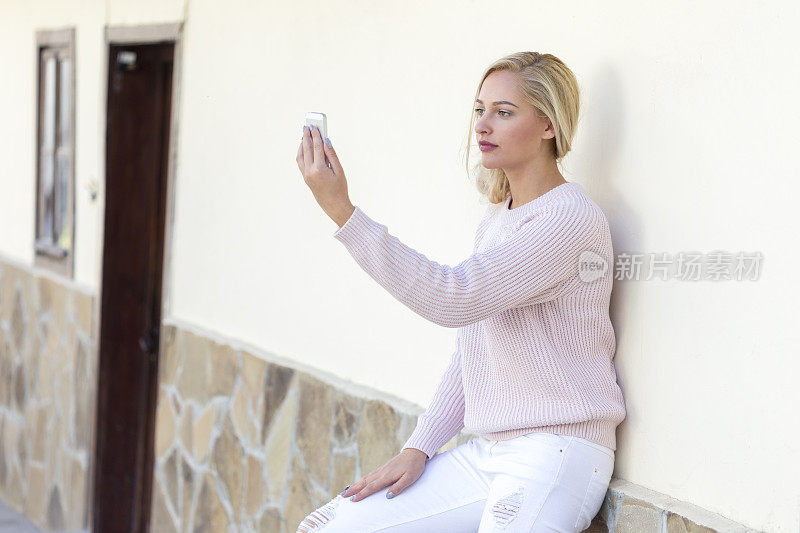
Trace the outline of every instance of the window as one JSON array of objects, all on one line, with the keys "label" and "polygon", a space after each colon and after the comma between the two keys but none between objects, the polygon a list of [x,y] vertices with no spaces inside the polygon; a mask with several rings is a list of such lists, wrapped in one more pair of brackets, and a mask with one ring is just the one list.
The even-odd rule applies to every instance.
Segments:
[{"label": "window", "polygon": [[74,223],[74,107],[75,67],[74,63],[75,33],[74,29],[37,31],[38,69],[38,106],[37,119],[38,125],[37,146],[35,263],[71,278],[73,274]]}]

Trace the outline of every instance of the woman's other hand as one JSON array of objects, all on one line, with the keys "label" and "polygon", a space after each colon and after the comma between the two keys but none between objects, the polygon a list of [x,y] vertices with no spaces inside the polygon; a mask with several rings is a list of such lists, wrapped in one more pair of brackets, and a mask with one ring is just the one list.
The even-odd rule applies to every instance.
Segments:
[{"label": "woman's other hand", "polygon": [[328,139],[322,139],[319,130],[314,127],[304,127],[302,140],[297,155],[297,163],[306,184],[311,190],[317,202],[326,214],[340,227],[347,221],[354,210],[354,206],[350,203],[345,175],[336,153]]},{"label": "woman's other hand", "polygon": [[406,488],[414,483],[421,475],[425,468],[428,456],[420,450],[413,448],[405,448],[397,455],[391,459],[382,466],[365,476],[341,493],[342,498],[354,496],[351,501],[357,502],[378,491],[388,486],[387,499],[390,492],[394,498]]}]

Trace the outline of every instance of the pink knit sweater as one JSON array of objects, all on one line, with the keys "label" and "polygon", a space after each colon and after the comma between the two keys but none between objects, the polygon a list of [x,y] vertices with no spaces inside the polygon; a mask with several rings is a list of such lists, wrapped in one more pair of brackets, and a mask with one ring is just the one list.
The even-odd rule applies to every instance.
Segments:
[{"label": "pink knit sweater", "polygon": [[578,436],[616,450],[615,427],[627,416],[623,396],[617,382],[613,359],[616,346],[615,335],[608,312],[613,278],[613,250],[607,218],[577,182],[566,182],[527,203],[508,209],[509,201],[489,205],[476,230],[473,254],[455,266],[439,264],[390,235],[386,226],[368,217],[357,205],[347,222],[333,233],[370,277],[411,310],[436,324],[457,329],[454,352],[427,410],[419,416],[415,429],[402,448],[418,448],[430,458],[463,428],[488,439],[501,440],[536,431]]}]

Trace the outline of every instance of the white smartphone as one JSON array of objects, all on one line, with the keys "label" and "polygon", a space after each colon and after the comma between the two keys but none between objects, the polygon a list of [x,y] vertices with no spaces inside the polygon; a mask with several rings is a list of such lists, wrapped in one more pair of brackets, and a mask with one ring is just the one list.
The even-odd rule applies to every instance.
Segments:
[{"label": "white smartphone", "polygon": [[323,143],[328,136],[327,129],[327,118],[324,113],[316,112],[306,112],[306,125],[310,126],[312,125],[316,126],[319,130],[321,134]]},{"label": "white smartphone", "polygon": [[[310,126],[313,125],[318,128],[323,142],[327,139],[327,118],[325,114],[320,112],[306,112],[306,125]],[[328,168],[332,168],[327,156],[325,156],[325,163]]]}]

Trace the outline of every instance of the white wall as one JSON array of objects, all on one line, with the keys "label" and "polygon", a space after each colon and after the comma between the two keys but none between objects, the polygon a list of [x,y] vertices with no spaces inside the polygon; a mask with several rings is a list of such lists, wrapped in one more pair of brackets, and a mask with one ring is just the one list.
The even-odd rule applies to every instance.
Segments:
[{"label": "white wall", "polygon": [[755,5],[747,2],[596,3],[330,2],[278,3],[193,0],[186,5],[113,1],[97,3],[13,1],[0,6],[1,84],[0,115],[7,119],[0,131],[0,252],[31,263],[34,212],[35,96],[34,28],[77,26],[77,279],[97,286],[102,195],[93,205],[80,190],[90,178],[103,179],[103,24],[185,22],[176,190],[171,315],[426,406],[451,351],[455,332],[423,321],[372,281],[332,236],[336,226],[315,203],[294,162],[306,110],[327,112],[330,135],[347,173],[351,199],[403,241],[441,263],[456,264],[469,254],[474,228],[484,208],[459,159],[476,84],[483,69],[496,58],[522,49],[556,53],[575,71],[582,89],[582,120],[564,176],[583,185],[611,220],[615,252],[759,251],[765,256],[759,281],[616,281],[611,305],[618,345],[615,362],[629,415],[619,429],[616,476],[693,503],[760,530],[797,531],[800,526],[797,412],[797,295],[796,198],[798,172],[796,91],[800,77],[794,33],[800,18],[795,2]]}]

